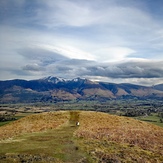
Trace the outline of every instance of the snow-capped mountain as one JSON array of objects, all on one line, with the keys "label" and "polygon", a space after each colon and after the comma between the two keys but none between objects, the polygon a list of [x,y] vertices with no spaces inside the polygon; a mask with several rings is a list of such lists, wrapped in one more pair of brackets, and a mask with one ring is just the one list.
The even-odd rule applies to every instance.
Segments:
[{"label": "snow-capped mountain", "polygon": [[98,100],[123,99],[129,98],[146,99],[163,99],[163,91],[156,86],[149,87],[124,83],[126,84],[120,84],[101,82],[94,82],[87,79],[78,78],[70,79],[66,79],[58,77],[49,76],[44,78],[36,80],[22,80],[16,79],[14,80],[0,81],[0,103],[24,102],[41,102],[39,101],[49,102],[67,100],[76,100],[74,99],[83,100]]},{"label": "snow-capped mountain", "polygon": [[46,77],[39,80],[42,80],[53,83],[58,84],[56,83],[62,82],[66,82],[67,80],[63,78],[57,77],[50,76]]}]

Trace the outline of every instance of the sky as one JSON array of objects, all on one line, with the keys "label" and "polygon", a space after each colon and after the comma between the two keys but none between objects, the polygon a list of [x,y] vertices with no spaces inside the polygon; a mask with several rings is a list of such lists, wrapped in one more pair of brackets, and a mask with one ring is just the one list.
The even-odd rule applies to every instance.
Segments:
[{"label": "sky", "polygon": [[49,76],[55,76],[69,79],[78,77],[85,78],[95,81],[104,81],[114,83],[130,83],[144,85],[153,85],[163,83],[163,0],[0,0],[0,80],[20,79],[24,79],[28,80],[37,79]]}]

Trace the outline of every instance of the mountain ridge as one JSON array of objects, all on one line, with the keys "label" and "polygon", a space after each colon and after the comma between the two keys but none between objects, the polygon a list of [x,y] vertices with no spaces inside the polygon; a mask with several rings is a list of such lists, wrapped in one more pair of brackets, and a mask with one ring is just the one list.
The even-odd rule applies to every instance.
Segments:
[{"label": "mountain ridge", "polygon": [[119,83],[121,84],[102,82],[94,82],[88,79],[84,78],[79,78],[79,77],[72,79],[67,79],[50,76],[44,78],[32,80],[26,80],[16,79],[12,80],[0,81],[0,103],[17,102],[53,102],[75,100],[99,100],[122,99],[130,98],[145,99],[162,99],[163,95],[162,84],[157,85],[153,86],[145,86],[128,83]]}]

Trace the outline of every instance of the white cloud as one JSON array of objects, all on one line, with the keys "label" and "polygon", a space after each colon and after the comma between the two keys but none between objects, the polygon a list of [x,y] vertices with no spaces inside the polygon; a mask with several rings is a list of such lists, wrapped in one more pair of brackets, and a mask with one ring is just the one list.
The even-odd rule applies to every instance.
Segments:
[{"label": "white cloud", "polygon": [[35,18],[36,22],[41,24],[50,28],[71,27],[77,27],[75,28],[82,27],[87,27],[91,26],[91,28],[99,28],[107,30],[111,26],[118,29],[119,30],[123,29],[124,30],[126,29],[136,34],[137,33],[132,30],[144,31],[142,32],[149,30],[156,25],[155,21],[151,19],[153,18],[148,13],[144,11],[140,8],[140,9],[133,6],[118,5],[118,3],[114,3],[114,1],[107,3],[109,2],[103,1],[72,1],[68,0],[56,1],[41,1],[43,0],[37,2],[42,2],[42,7],[36,10],[36,14],[37,13]]},{"label": "white cloud", "polygon": [[47,45],[43,44],[45,45],[38,45],[38,47],[43,48],[49,50],[53,52],[55,52],[62,55],[72,59],[83,59],[90,60],[94,60],[95,57],[91,54],[87,52],[81,50],[72,46],[64,45],[63,44],[61,45]]},{"label": "white cloud", "polygon": [[123,60],[131,54],[136,52],[132,49],[125,47],[109,47],[107,48],[98,49],[96,52],[97,56],[97,60],[103,62],[112,62],[119,61]]},{"label": "white cloud", "polygon": [[[36,20],[41,24],[51,28],[51,27],[64,26],[74,26],[78,27],[85,26],[92,24],[97,21],[97,17],[93,17],[96,15],[92,14],[95,12],[92,9],[87,6],[76,3],[78,2],[72,1],[63,0],[61,1],[42,1],[43,5],[47,6],[45,7],[45,8],[43,7],[37,10],[37,15]],[[47,8],[47,10],[45,9],[46,8]]]}]

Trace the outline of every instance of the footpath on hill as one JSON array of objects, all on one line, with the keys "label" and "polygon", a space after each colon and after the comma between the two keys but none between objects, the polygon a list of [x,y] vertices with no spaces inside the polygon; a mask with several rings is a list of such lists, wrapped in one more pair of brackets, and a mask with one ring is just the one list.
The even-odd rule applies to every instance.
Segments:
[{"label": "footpath on hill", "polygon": [[68,124],[57,130],[57,134],[55,139],[58,140],[55,145],[55,147],[59,150],[57,151],[56,152],[55,157],[58,158],[64,162],[79,163],[89,163],[89,159],[88,161],[86,154],[84,153],[83,152],[77,144],[76,145],[75,138],[74,139],[73,135],[76,130],[78,126],[77,127],[76,123],[79,122],[79,112],[75,111],[76,112],[70,112],[70,119]]},{"label": "footpath on hill", "polygon": [[30,163],[35,162],[53,162],[60,163],[64,162],[71,163],[87,163],[91,162],[88,158],[89,156],[84,152],[80,148],[76,143],[76,139],[73,136],[74,132],[77,130],[78,126],[76,126],[76,122],[80,121],[79,120],[79,112],[75,111],[74,112],[70,112],[70,118],[69,123],[66,124],[56,129],[44,132],[30,133],[19,136],[12,140],[0,143],[0,157],[1,163],[14,162],[26,162]]}]

